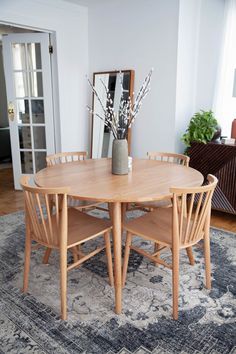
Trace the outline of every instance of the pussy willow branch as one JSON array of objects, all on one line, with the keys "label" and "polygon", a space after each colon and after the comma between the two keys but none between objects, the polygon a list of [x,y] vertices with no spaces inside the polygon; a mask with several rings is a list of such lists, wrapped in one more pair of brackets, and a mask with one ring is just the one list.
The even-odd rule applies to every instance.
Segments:
[{"label": "pussy willow branch", "polygon": [[[94,94],[97,98],[100,105],[103,111],[105,118],[101,119],[105,122],[108,122],[109,124],[110,125],[106,125],[111,128],[113,132],[113,135],[117,130],[117,128],[115,123],[116,121],[114,116],[114,112],[112,111],[110,106],[107,107],[109,108],[105,108],[95,88],[92,84],[90,80],[88,78],[88,82],[90,86],[91,87]],[[90,111],[94,114],[93,110],[89,107],[88,107]],[[116,134],[115,134],[114,137],[118,135]]]},{"label": "pussy willow branch", "polygon": [[124,98],[123,75],[120,71],[119,76],[121,91],[121,97],[119,105],[118,112],[114,112],[113,101],[109,92],[108,88],[103,81],[100,79],[106,94],[106,107],[104,105],[91,81],[88,78],[88,82],[103,111],[104,117],[94,112],[91,108],[87,106],[90,112],[95,116],[104,121],[104,124],[112,130],[113,135],[115,139],[122,139],[127,138],[128,132],[128,128],[131,126],[140,110],[143,100],[146,96],[150,90],[150,83],[153,70],[152,68],[143,82],[141,87],[133,104],[130,96],[126,101]]},{"label": "pussy willow branch", "polygon": [[87,107],[88,111],[95,116],[96,116],[103,121],[105,126],[109,127],[112,131],[113,134],[116,139],[117,137],[116,131],[113,126],[114,125],[111,125],[109,121],[105,120],[102,116],[97,113],[95,113],[88,105]]},{"label": "pussy willow branch", "polygon": [[152,68],[149,73],[145,79],[138,93],[130,113],[129,127],[130,127],[139,111],[142,104],[142,101],[146,96],[150,90],[150,83],[153,70]]},{"label": "pussy willow branch", "polygon": [[104,114],[106,114],[106,110],[97,92],[95,88],[89,79],[88,78],[88,82],[94,94],[97,98],[104,112]]},{"label": "pussy willow branch", "polygon": [[[108,105],[107,106],[105,110],[105,116],[110,122],[111,128],[113,132],[115,131],[114,137],[118,138],[118,126],[119,122],[117,118],[116,117],[113,106],[113,101],[111,98],[109,91],[104,82],[101,78],[100,81],[102,84],[105,90],[106,94],[106,101]],[[95,91],[96,91],[94,87],[93,87]]]},{"label": "pussy willow branch", "polygon": [[[140,101],[143,94],[143,90],[144,92],[148,86],[149,86],[153,70],[152,68],[150,71],[144,80],[144,81],[137,95],[135,102],[141,102]],[[135,108],[135,103],[134,104],[134,110]]]}]

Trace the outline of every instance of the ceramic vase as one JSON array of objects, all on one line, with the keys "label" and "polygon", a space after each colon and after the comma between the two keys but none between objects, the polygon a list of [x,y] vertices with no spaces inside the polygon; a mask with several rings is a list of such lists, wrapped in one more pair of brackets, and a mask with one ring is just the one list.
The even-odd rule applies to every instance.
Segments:
[{"label": "ceramic vase", "polygon": [[119,175],[124,175],[128,174],[128,147],[127,140],[125,139],[115,139],[113,140],[112,153],[112,174]]}]

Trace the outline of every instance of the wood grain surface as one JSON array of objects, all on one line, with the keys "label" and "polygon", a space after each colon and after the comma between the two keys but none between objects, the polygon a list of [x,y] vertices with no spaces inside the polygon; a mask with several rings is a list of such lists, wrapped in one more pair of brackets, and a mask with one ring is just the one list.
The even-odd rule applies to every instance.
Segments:
[{"label": "wood grain surface", "polygon": [[136,202],[160,200],[169,195],[169,191],[170,187],[189,187],[200,186],[203,182],[203,177],[201,173],[196,170],[184,166],[145,159],[133,159],[133,170],[127,175],[118,176],[111,173],[111,159],[92,159],[88,160],[47,167],[36,174],[35,178],[35,182],[38,186],[50,188],[53,187],[62,187],[69,186],[70,190],[69,194],[82,200],[92,200],[108,202]]}]

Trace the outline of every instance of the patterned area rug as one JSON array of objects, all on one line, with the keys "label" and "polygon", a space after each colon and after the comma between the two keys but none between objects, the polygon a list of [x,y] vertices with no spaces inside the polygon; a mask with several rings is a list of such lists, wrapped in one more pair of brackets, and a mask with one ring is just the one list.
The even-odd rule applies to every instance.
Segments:
[{"label": "patterned area rug", "polygon": [[[57,252],[52,253],[49,265],[42,265],[43,249],[32,252],[29,294],[25,295],[21,293],[24,256],[24,234],[25,230],[23,212],[0,217],[0,353],[54,353],[123,354],[134,353],[138,354],[203,353],[219,354],[236,353],[236,276],[236,235],[215,229],[211,230],[211,241],[213,288],[210,292],[204,288],[204,268],[202,248],[194,248],[196,263],[192,268],[184,251],[181,255],[180,298],[180,312],[178,321],[172,321],[171,306],[172,297],[171,288],[171,272],[162,266],[156,267],[140,255],[133,253],[131,255],[126,287],[123,292],[123,311],[121,316],[114,315],[114,293],[108,282],[105,255],[100,254],[77,269],[70,272],[68,280],[68,322],[62,322],[59,317],[60,306],[59,295],[59,258]],[[143,247],[149,249],[152,245],[137,238],[134,243],[142,243]],[[97,216],[105,218],[105,213],[96,211]],[[170,259],[170,254],[165,253],[166,260]],[[93,241],[88,247],[95,246]]]}]

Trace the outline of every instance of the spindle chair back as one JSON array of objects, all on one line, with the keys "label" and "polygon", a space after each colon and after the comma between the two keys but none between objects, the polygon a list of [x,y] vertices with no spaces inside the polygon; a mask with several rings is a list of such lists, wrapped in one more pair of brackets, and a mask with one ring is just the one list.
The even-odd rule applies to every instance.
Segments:
[{"label": "spindle chair back", "polygon": [[80,152],[64,152],[51,155],[48,155],[46,158],[47,166],[51,166],[62,163],[66,163],[78,161],[82,161],[86,159],[87,157],[87,153],[86,151],[82,151]]},{"label": "spindle chair back", "polygon": [[61,237],[65,236],[61,234],[61,230],[65,228],[67,223],[67,195],[69,191],[69,187],[63,188],[54,188],[46,189],[29,186],[30,176],[23,176],[21,180],[21,184],[24,190],[26,214],[29,220],[33,239],[41,244],[52,248],[59,247]]},{"label": "spindle chair back", "polygon": [[[156,264],[160,264],[172,270],[173,306],[173,318],[178,319],[178,298],[179,276],[179,253],[181,249],[186,249],[188,254],[191,266],[194,264],[194,260],[191,247],[195,245],[203,238],[204,244],[206,286],[209,290],[211,287],[210,261],[210,244],[209,237],[211,206],[211,202],[214,191],[218,181],[213,175],[208,175],[207,180],[209,184],[199,187],[175,188],[171,188],[173,204],[171,208],[160,208],[136,219],[126,222],[123,226],[127,233],[123,266],[123,285],[125,285],[130,251],[130,248],[148,258]],[[136,246],[132,246],[132,238],[135,234],[147,240],[153,241],[159,247],[154,247],[154,253],[148,252]],[[161,253],[164,248],[170,248],[173,256],[171,265],[161,258]]]},{"label": "spindle chair back", "polygon": [[196,188],[171,188],[170,191],[173,195],[173,243],[178,242],[180,247],[183,248],[189,247],[190,245],[195,244],[200,240],[201,240],[204,232],[204,227],[208,214],[210,213],[212,196],[217,183],[217,178],[211,175],[208,175],[208,184],[204,186]]},{"label": "spindle chair back", "polygon": [[[67,196],[69,192],[69,187],[59,188],[41,188],[30,186],[30,176],[22,176],[21,181],[21,185],[24,193],[25,203],[25,218],[26,228],[25,257],[24,274],[23,291],[27,293],[30,263],[31,245],[32,241],[37,241],[37,246],[45,246],[47,250],[58,249],[60,253],[61,291],[61,315],[62,319],[66,319],[67,315],[67,302],[66,298],[67,290],[67,272],[75,268],[104,249],[106,249],[107,260],[108,264],[108,272],[110,283],[113,286],[112,255],[111,257],[110,237],[111,223],[105,220],[96,218],[73,208],[68,208],[67,203]],[[81,252],[80,246],[90,240],[102,235],[104,236],[105,246],[97,247],[95,250],[85,254]],[[73,255],[73,263],[68,265],[67,262],[67,251],[72,251]]]},{"label": "spindle chair back", "polygon": [[148,152],[147,155],[149,159],[154,160],[158,160],[163,162],[167,162],[179,164],[188,167],[189,165],[190,158],[188,156],[181,154],[172,153],[166,152]]}]

